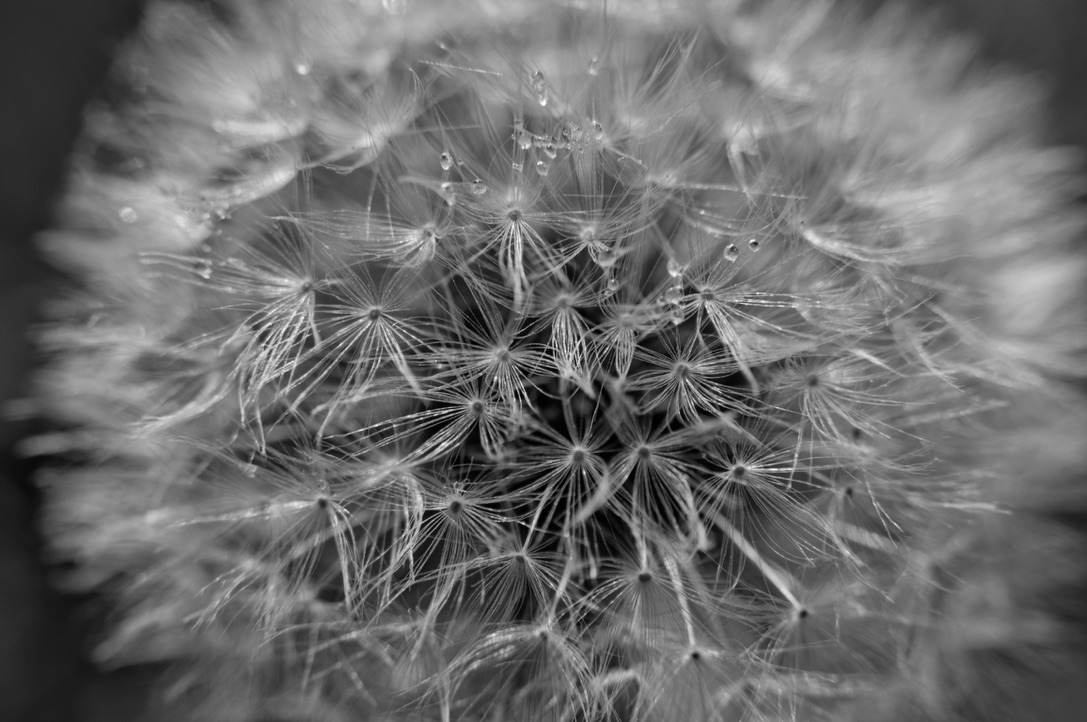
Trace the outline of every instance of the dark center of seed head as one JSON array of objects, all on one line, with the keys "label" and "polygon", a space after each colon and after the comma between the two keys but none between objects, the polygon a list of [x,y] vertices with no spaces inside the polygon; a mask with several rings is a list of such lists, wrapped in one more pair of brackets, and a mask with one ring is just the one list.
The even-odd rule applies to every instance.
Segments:
[{"label": "dark center of seed head", "polygon": [[448,504],[448,509],[451,514],[459,514],[463,506],[461,501],[457,500],[453,500]]},{"label": "dark center of seed head", "polygon": [[371,321],[378,321],[382,317],[383,313],[380,308],[373,308],[369,310],[368,316]]},{"label": "dark center of seed head", "polygon": [[522,216],[521,210],[515,208],[508,211],[507,217],[510,221],[515,223],[521,220]]},{"label": "dark center of seed head", "polygon": [[643,571],[638,574],[638,578],[639,582],[644,583],[648,583],[652,578],[651,573],[647,571]]}]

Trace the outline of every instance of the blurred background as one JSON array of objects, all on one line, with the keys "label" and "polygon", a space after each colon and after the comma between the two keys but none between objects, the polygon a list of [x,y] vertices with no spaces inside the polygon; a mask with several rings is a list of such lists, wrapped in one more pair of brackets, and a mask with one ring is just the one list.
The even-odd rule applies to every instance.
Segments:
[{"label": "blurred background", "polygon": [[[98,673],[85,660],[86,637],[93,629],[85,600],[67,598],[50,589],[47,568],[39,561],[41,541],[35,528],[39,498],[30,479],[33,468],[14,453],[13,443],[33,429],[4,411],[8,402],[27,393],[34,356],[24,330],[35,320],[36,306],[55,277],[33,252],[32,236],[49,223],[51,203],[63,185],[65,160],[80,126],[82,107],[101,84],[118,43],[136,27],[143,3],[138,0],[0,0],[0,335],[0,458],[0,722],[125,722],[138,719],[148,684],[137,671]],[[1087,81],[1087,3],[1082,0],[911,0],[917,6],[942,13],[947,25],[978,36],[985,59],[1041,75],[1052,90],[1050,138],[1054,143],[1087,149]],[[852,0],[875,5],[883,0]]]}]

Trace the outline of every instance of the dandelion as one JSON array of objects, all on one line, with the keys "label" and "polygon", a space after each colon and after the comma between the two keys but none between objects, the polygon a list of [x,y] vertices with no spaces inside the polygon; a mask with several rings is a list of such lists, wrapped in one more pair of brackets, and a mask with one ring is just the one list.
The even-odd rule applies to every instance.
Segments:
[{"label": "dandelion", "polygon": [[1061,153],[1042,148],[1029,82],[967,66],[965,44],[893,8],[866,14],[836,2],[437,2],[227,0],[215,5],[152,2],[145,26],[122,50],[113,84],[124,96],[88,115],[86,148],[73,159],[73,185],[44,247],[79,280],[53,299],[39,337],[48,355],[34,397],[52,427],[23,448],[44,458],[45,533],[72,589],[100,594],[113,611],[93,656],[102,665],[154,664],[165,684],[155,715],[197,720],[260,719],[746,721],[1027,719],[1034,704],[1087,668],[1064,599],[1087,580],[1082,544],[1049,511],[1082,512],[1085,319],[1076,172]]}]

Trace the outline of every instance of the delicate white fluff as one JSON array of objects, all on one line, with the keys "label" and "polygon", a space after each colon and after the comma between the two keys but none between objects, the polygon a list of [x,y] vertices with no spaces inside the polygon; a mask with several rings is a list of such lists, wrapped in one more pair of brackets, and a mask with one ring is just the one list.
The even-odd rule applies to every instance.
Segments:
[{"label": "delicate white fluff", "polygon": [[1066,682],[1085,672],[1071,603],[1087,580],[1083,541],[1051,512],[1084,512],[1085,344],[1082,180],[1069,152],[1040,145],[1037,90],[1026,80],[980,69],[967,42],[893,6],[869,16],[836,2],[489,2],[485,0],[224,0],[211,6],[157,1],[119,59],[108,94],[90,110],[59,224],[41,243],[80,282],[51,302],[36,396],[57,430],[28,441],[28,452],[48,456],[46,531],[54,556],[74,563],[70,586],[104,595],[114,611],[95,659],[107,666],[168,662],[163,707],[192,720],[758,720],[1055,719]]}]

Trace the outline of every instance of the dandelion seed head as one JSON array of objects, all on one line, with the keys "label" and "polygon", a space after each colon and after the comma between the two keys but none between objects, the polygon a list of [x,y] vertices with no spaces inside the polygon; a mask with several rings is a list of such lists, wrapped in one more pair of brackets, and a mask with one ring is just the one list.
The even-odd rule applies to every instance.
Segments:
[{"label": "dandelion seed head", "polygon": [[[925,704],[941,715],[958,705],[932,672],[984,643],[1012,656],[1020,653],[1000,571],[982,564],[980,593],[948,580],[1023,501],[1013,479],[1068,475],[1082,460],[1068,440],[1083,399],[1068,380],[1083,380],[1082,264],[1065,258],[1084,218],[1071,204],[1066,164],[1037,149],[1030,114],[1004,114],[1005,81],[965,71],[957,40],[917,31],[893,12],[862,18],[839,3],[339,2],[276,4],[229,0],[220,18],[205,7],[159,3],[125,57],[143,90],[88,125],[89,145],[140,161],[116,166],[81,157],[81,172],[102,181],[77,183],[47,250],[86,280],[59,303],[42,342],[56,358],[43,373],[42,405],[59,430],[30,444],[61,459],[47,474],[50,537],[84,589],[113,594],[121,620],[97,654],[106,662],[175,661],[191,719],[256,719],[278,705],[328,719],[449,720],[854,720],[888,689],[900,690],[904,713]],[[1014,461],[1014,438],[1064,439],[1050,458]],[[218,709],[214,701],[242,688],[251,691]]]}]

